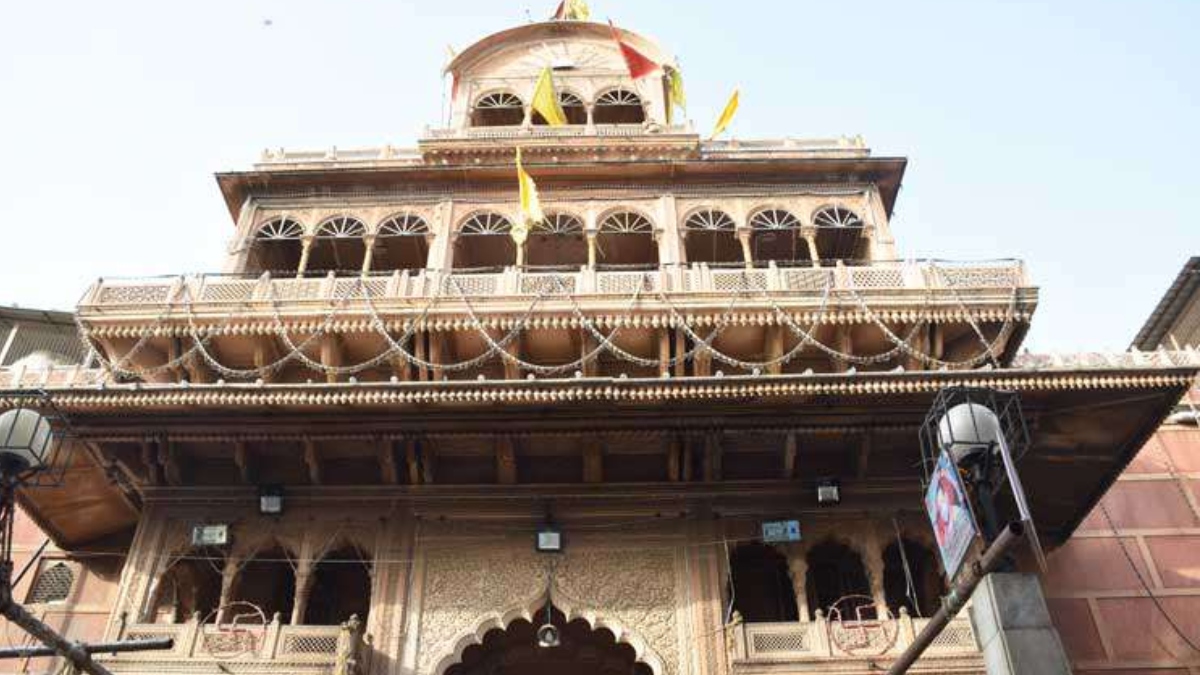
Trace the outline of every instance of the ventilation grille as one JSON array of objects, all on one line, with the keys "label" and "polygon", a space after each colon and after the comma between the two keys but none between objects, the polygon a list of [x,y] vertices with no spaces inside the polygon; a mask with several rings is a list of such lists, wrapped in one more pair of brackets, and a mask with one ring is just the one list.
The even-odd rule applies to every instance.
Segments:
[{"label": "ventilation grille", "polygon": [[28,602],[32,604],[39,604],[61,602],[66,601],[70,595],[74,580],[74,573],[68,565],[60,562],[45,568],[38,575],[30,591]]}]

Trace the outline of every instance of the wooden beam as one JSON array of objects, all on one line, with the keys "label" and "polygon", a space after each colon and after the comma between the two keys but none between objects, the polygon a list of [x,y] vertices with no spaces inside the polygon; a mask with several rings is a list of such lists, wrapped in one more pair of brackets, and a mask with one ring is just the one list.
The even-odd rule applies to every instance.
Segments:
[{"label": "wooden beam", "polygon": [[[504,377],[508,380],[519,380],[521,377],[521,369],[520,365],[506,357],[503,364],[504,366]],[[515,338],[505,345],[504,350],[510,357],[520,359],[523,351],[522,339],[522,335],[517,335]],[[497,339],[494,335],[492,339]]]},{"label": "wooden beam", "polygon": [[869,468],[870,456],[873,443],[873,435],[869,430],[862,434],[858,451],[856,465],[856,475],[859,480],[866,478]]},{"label": "wooden beam", "polygon": [[405,460],[408,471],[408,480],[411,485],[419,485],[422,480],[422,473],[419,459],[417,441],[410,439],[406,439],[401,442],[404,448]]},{"label": "wooden beam", "polygon": [[[428,341],[428,333],[425,331],[419,331],[414,334],[415,350],[415,355],[418,361],[428,361],[426,345]],[[415,366],[417,373],[417,379],[422,382],[428,381],[430,377],[427,367],[419,366]]]},{"label": "wooden beam", "polygon": [[420,450],[419,454],[422,473],[421,477],[424,484],[433,485],[435,481],[437,458],[437,449],[435,444],[429,438],[422,438],[420,441]]},{"label": "wooden beam", "polygon": [[680,329],[675,329],[673,333],[676,360],[674,372],[675,376],[680,377],[686,376],[687,372],[687,360],[681,357],[686,353],[687,347],[687,340],[684,331]]},{"label": "wooden beam", "polygon": [[678,436],[670,436],[666,441],[668,482],[680,482],[683,478],[683,468],[682,470],[683,454]]},{"label": "wooden beam", "polygon": [[495,449],[497,480],[500,484],[509,485],[514,485],[518,482],[516,451],[515,444],[512,438],[508,436],[498,436],[495,440]]},{"label": "wooden beam", "polygon": [[384,483],[390,485],[395,485],[399,484],[399,471],[395,454],[395,449],[391,440],[381,437],[376,440],[376,445],[377,453],[380,465],[381,476]]},{"label": "wooden beam", "polygon": [[241,482],[246,485],[251,485],[255,484],[254,474],[251,457],[246,442],[242,441],[237,441],[234,445],[234,461],[238,468]]},{"label": "wooden beam", "polygon": [[583,440],[583,482],[591,484],[601,483],[603,479],[603,446],[600,438],[594,435],[588,435]]},{"label": "wooden beam", "polygon": [[[279,361],[282,357],[280,351],[273,335],[265,335],[256,337],[254,345],[254,368],[263,369]],[[264,382],[270,383],[276,379],[277,371],[263,373],[261,376]]]},{"label": "wooden beam", "polygon": [[704,466],[704,480],[707,482],[713,482],[720,481],[722,476],[722,445],[719,432],[713,431],[705,435],[704,441],[705,445]]},{"label": "wooden beam", "polygon": [[[784,347],[784,335],[782,326],[767,326],[764,339],[764,352],[766,361],[774,361],[783,357]],[[775,363],[767,367],[767,373],[775,375],[782,374],[783,363]]]},{"label": "wooden beam", "polygon": [[319,456],[315,442],[310,439],[305,439],[304,444],[304,460],[307,466],[309,480],[312,485],[323,485],[323,474]]},{"label": "wooden beam", "polygon": [[941,359],[945,357],[945,332],[944,328],[941,324],[935,323],[930,325],[930,353],[934,358]]},{"label": "wooden beam", "polygon": [[146,482],[152,486],[161,486],[164,482],[161,466],[158,460],[157,453],[153,439],[146,438],[141,441],[141,460],[146,473]]},{"label": "wooden beam", "polygon": [[[327,367],[339,367],[344,363],[344,358],[341,339],[339,335],[327,334],[320,339],[320,361],[323,366]],[[326,379],[328,383],[335,383],[339,381],[339,377],[335,374],[331,372],[326,372]]]},{"label": "wooden beam", "polygon": [[[838,325],[835,330],[835,348],[840,352],[844,354],[853,354],[853,345],[850,325]],[[849,368],[849,363],[846,359],[842,358],[831,357],[833,362],[834,372],[846,372]]]},{"label": "wooden beam", "polygon": [[437,364],[441,364],[443,360],[444,340],[446,336],[440,335],[436,337],[432,333],[428,334],[429,346],[429,361],[435,365],[431,369],[430,377],[433,382],[442,382],[444,370]]},{"label": "wooden beam", "polygon": [[798,448],[797,435],[794,431],[786,434],[784,449],[783,474],[784,479],[792,479],[796,477],[796,472]]},{"label": "wooden beam", "polygon": [[659,353],[659,376],[662,377],[670,374],[671,344],[671,330],[663,328],[658,331]]},{"label": "wooden beam", "polygon": [[160,438],[157,442],[158,448],[158,460],[163,470],[163,474],[168,485],[176,487],[183,485],[183,477],[179,462],[178,450],[175,444],[169,440]]},{"label": "wooden beam", "polygon": [[[598,343],[592,334],[585,329],[581,328],[581,341],[580,358],[585,358],[598,348]],[[595,377],[598,373],[598,358],[594,358],[584,362],[581,369],[582,373],[586,377]]]}]

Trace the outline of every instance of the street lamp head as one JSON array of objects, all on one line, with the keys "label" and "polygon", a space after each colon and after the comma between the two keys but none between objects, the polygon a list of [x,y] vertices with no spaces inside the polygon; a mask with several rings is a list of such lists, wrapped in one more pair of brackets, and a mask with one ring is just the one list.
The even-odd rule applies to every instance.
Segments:
[{"label": "street lamp head", "polygon": [[0,476],[15,478],[31,472],[37,472],[46,466],[53,439],[50,421],[35,410],[24,408],[16,408],[0,414]]},{"label": "street lamp head", "polygon": [[1003,432],[999,418],[993,410],[980,403],[967,402],[950,407],[939,419],[937,425],[937,435],[939,447],[950,454],[951,458],[957,465],[962,466],[983,459],[1001,440]]}]

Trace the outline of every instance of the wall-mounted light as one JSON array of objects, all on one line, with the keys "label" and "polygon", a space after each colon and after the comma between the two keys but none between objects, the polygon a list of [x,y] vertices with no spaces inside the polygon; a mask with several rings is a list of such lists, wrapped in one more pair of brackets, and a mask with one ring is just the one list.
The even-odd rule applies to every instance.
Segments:
[{"label": "wall-mounted light", "polygon": [[835,506],[840,504],[840,483],[835,479],[825,479],[818,482],[817,487],[817,500],[819,505],[826,506]]},{"label": "wall-mounted light", "polygon": [[546,553],[560,553],[563,549],[563,539],[561,530],[556,525],[545,525],[536,533],[536,551]]},{"label": "wall-mounted light", "polygon": [[273,486],[261,486],[259,489],[258,501],[260,514],[274,516],[282,514],[283,510],[283,490],[281,486],[271,485]]}]

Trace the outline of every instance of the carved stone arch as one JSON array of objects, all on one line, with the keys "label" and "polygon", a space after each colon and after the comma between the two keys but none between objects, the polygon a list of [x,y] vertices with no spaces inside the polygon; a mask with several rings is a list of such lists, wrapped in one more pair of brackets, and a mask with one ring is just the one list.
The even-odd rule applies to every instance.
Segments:
[{"label": "carved stone arch", "polygon": [[662,229],[645,209],[622,205],[607,209],[601,212],[596,220],[596,244],[598,251],[598,264],[602,266],[618,267],[625,266],[657,266],[659,262],[659,251],[658,240]]},{"label": "carved stone arch", "polygon": [[618,84],[599,89],[593,103],[593,115],[596,124],[644,124],[648,119],[648,104],[645,98],[635,88],[622,84]]},{"label": "carved stone arch", "polygon": [[868,235],[869,231],[859,212],[861,207],[851,205],[844,199],[836,199],[825,202],[812,211],[810,221],[815,230],[818,255],[823,260],[861,260],[865,258],[869,249]]},{"label": "carved stone arch", "polygon": [[523,122],[527,105],[525,99],[511,88],[507,87],[496,87],[482,92],[473,99],[469,113],[471,127],[508,126],[519,126]]},{"label": "carved stone arch", "polygon": [[[543,591],[532,598],[515,604],[501,611],[491,612],[482,615],[471,632],[465,634],[451,644],[444,654],[437,655],[432,672],[423,675],[444,675],[451,666],[460,662],[466,649],[471,646],[482,644],[487,634],[493,630],[505,631],[515,622],[522,619],[536,626],[540,624],[539,616],[551,598]],[[593,611],[578,609],[581,605],[555,588],[551,604],[564,615],[566,622],[582,620],[594,631],[604,629],[612,633],[616,642],[630,647],[634,652],[636,661],[646,664],[654,675],[666,675],[667,671],[663,660],[645,640],[619,622]]]},{"label": "carved stone arch", "polygon": [[[679,230],[682,236],[686,237],[687,232],[702,229],[727,229],[731,231],[736,231],[740,225],[732,209],[715,203],[704,203],[693,206],[684,212],[679,221]],[[701,220],[709,222],[725,221],[726,218],[730,227],[710,228],[702,228],[698,226],[689,226],[689,223],[696,223]]]},{"label": "carved stone arch", "polygon": [[229,558],[237,562],[239,567],[259,553],[277,547],[284,550],[296,560],[299,560],[303,548],[302,537],[297,537],[287,534],[266,531],[268,532],[252,532],[248,533],[240,532],[229,552]]},{"label": "carved stone arch", "polygon": [[[639,216],[651,225],[651,231],[656,237],[661,230],[661,227],[647,210],[637,207],[625,205],[621,205],[608,208],[599,213],[596,220],[598,230],[614,232],[618,230],[608,229],[604,227],[611,217],[627,213]],[[644,231],[639,228],[639,232]]]},{"label": "carved stone arch", "polygon": [[[861,227],[866,224],[859,212],[862,208],[858,206],[852,206],[842,199],[837,199],[824,202],[812,211],[808,221],[819,227],[837,226],[842,227]],[[818,220],[823,214],[831,216],[832,220],[824,224]],[[857,220],[857,225],[851,224]],[[835,222],[840,223],[834,226]]]},{"label": "carved stone arch", "polygon": [[513,217],[507,213],[494,209],[478,209],[468,213],[458,220],[453,231],[453,269],[458,270],[483,271],[491,271],[515,264],[517,256],[516,245],[510,234],[514,221]]}]

